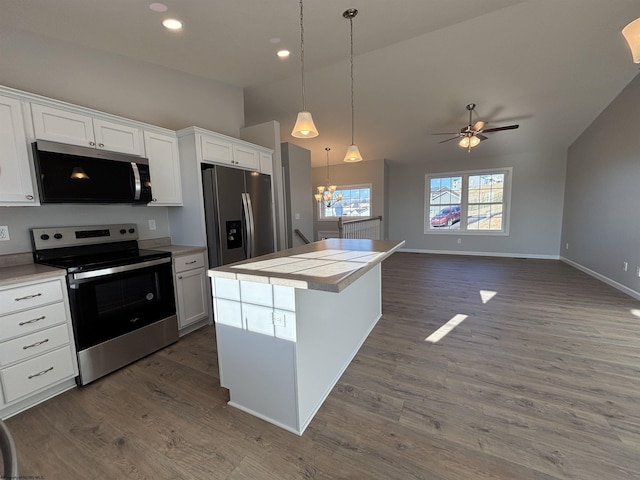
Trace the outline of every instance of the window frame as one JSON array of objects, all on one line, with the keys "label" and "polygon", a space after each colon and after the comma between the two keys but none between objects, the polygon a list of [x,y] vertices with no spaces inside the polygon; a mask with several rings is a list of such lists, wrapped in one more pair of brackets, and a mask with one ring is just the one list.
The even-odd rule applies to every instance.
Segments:
[{"label": "window frame", "polygon": [[[423,209],[424,235],[459,235],[509,236],[511,201],[511,195],[513,176],[513,167],[500,167],[487,169],[471,170],[425,174],[425,190],[423,204]],[[469,177],[481,175],[493,175],[496,174],[504,174],[503,202],[502,203],[502,228],[500,231],[496,230],[467,230],[467,224],[469,201]],[[430,184],[432,179],[443,178],[450,178],[453,177],[462,177],[461,198],[460,204],[461,212],[460,216],[459,229],[439,228],[431,228],[430,221],[430,209],[431,205],[430,196]]]},{"label": "window frame", "polygon": [[350,190],[368,188],[369,190],[369,211],[370,215],[364,216],[323,216],[324,210],[324,204],[321,202],[317,202],[318,221],[336,221],[340,218],[349,219],[362,219],[371,218],[372,213],[373,209],[372,192],[372,183],[363,183],[361,184],[341,185],[337,185],[336,192],[343,190]]}]

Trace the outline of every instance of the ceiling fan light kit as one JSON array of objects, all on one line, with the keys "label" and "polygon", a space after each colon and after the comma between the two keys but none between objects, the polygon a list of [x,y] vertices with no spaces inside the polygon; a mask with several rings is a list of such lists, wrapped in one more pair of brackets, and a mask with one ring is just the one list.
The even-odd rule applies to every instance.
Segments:
[{"label": "ceiling fan light kit", "polygon": [[622,31],[623,36],[624,36],[631,50],[634,63],[640,63],[640,18],[639,18],[626,25]]},{"label": "ceiling fan light kit", "polygon": [[319,133],[314,123],[310,112],[306,111],[305,96],[304,63],[304,34],[303,11],[303,1],[299,0],[300,14],[301,49],[301,73],[302,95],[302,111],[298,113],[297,119],[292,131],[291,135],[296,138],[312,138],[317,137]]}]

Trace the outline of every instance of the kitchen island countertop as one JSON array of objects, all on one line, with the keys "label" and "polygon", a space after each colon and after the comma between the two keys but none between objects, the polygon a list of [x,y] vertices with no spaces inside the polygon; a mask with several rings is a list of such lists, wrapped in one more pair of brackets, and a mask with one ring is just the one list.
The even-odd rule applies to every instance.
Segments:
[{"label": "kitchen island countertop", "polygon": [[406,243],[402,241],[355,239],[328,239],[301,246],[209,270],[209,276],[300,288],[333,292],[340,292]]}]

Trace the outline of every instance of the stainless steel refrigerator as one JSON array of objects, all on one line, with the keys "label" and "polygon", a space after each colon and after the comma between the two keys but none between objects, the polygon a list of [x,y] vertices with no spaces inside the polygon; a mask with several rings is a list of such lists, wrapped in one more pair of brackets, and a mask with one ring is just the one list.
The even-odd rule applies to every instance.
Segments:
[{"label": "stainless steel refrigerator", "polygon": [[202,176],[209,263],[211,268],[274,252],[274,220],[272,208],[271,177],[260,173],[216,165],[202,165]]}]

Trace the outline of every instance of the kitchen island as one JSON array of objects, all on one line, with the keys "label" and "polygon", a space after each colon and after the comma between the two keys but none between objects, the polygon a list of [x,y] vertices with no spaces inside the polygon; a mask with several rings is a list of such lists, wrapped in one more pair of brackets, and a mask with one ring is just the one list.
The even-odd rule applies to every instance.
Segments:
[{"label": "kitchen island", "polygon": [[403,245],[404,241],[330,239],[208,270],[211,278],[221,385],[230,391],[229,404],[299,435],[304,431],[381,316],[381,262]]}]

